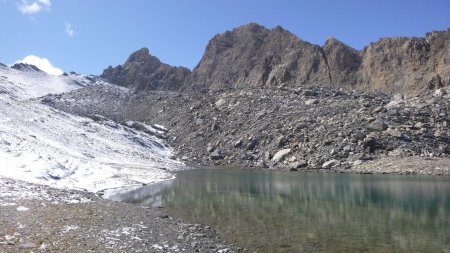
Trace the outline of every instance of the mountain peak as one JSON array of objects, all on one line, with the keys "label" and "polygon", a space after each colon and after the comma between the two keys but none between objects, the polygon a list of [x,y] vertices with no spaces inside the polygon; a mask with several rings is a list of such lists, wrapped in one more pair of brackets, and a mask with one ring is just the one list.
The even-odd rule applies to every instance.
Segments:
[{"label": "mountain peak", "polygon": [[34,65],[30,64],[22,63],[15,63],[11,68],[22,71],[30,71],[39,72],[43,72],[43,71]]},{"label": "mountain peak", "polygon": [[144,47],[140,49],[131,54],[128,58],[126,62],[126,63],[139,62],[141,63],[146,62],[152,61],[153,62],[156,64],[160,64],[161,63],[159,59],[156,57],[151,55],[148,48]]},{"label": "mountain peak", "polygon": [[334,47],[332,48],[339,47],[344,48],[351,51],[356,52],[357,52],[357,50],[348,45],[332,36],[328,36],[326,41],[325,42],[323,46],[324,50],[328,50],[329,48]]},{"label": "mountain peak", "polygon": [[133,88],[140,90],[155,89],[166,89],[171,90],[180,88],[184,83],[186,78],[190,73],[190,69],[179,67],[174,67],[163,63],[156,57],[151,55],[148,48],[144,47],[131,54],[123,65],[120,65],[114,68],[111,66],[104,70],[101,77],[109,81],[110,82],[121,86]]},{"label": "mountain peak", "polygon": [[252,22],[242,26],[236,27],[238,28],[233,29],[234,32],[240,31],[245,32],[252,32],[254,33],[263,31],[267,31],[269,30],[265,27],[257,23]]}]

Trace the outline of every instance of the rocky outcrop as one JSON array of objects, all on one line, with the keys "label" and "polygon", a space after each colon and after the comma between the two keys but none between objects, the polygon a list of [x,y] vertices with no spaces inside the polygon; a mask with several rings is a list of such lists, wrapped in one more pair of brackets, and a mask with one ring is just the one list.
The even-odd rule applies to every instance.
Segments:
[{"label": "rocky outcrop", "polygon": [[332,84],[338,86],[352,86],[356,85],[357,81],[357,72],[362,62],[362,58],[357,50],[354,49],[340,41],[332,37],[329,37],[323,46],[324,56],[328,65],[328,70],[330,78]]},{"label": "rocky outcrop", "polygon": [[278,26],[270,30],[257,24],[252,23],[214,37],[207,45],[203,58],[193,71],[191,82],[198,86],[205,85],[211,88],[220,88],[229,87],[236,88],[270,86],[306,84],[310,83],[331,84],[322,50],[320,47],[301,40],[291,33]]},{"label": "rocky outcrop", "polygon": [[450,29],[428,33],[425,38],[403,37],[383,38],[358,51],[332,37],[328,38],[323,46],[314,45],[304,41],[279,26],[269,29],[257,24],[252,23],[215,36],[209,42],[201,60],[191,73],[188,69],[174,67],[161,63],[156,57],[149,55],[148,49],[142,49],[132,54],[124,65],[114,68],[110,67],[103,72],[102,77],[113,83],[123,86],[136,88],[141,90],[156,89],[175,90],[180,88],[184,90],[197,89],[215,90],[227,88],[282,87],[293,88],[306,85],[330,86],[397,93],[412,95],[450,85]]},{"label": "rocky outcrop", "polygon": [[419,93],[427,89],[436,89],[449,84],[450,70],[448,67],[449,51],[450,44],[449,35],[450,30],[446,32],[436,32],[428,34],[426,38],[409,38],[405,37],[389,38],[383,38],[365,48],[361,53],[363,61],[358,71],[358,77],[357,84],[367,88],[378,90],[408,94],[413,93]]},{"label": "rocky outcrop", "polygon": [[188,77],[190,73],[189,69],[182,67],[173,67],[163,63],[157,58],[149,54],[149,50],[147,48],[143,48],[130,55],[125,63],[116,67],[109,66],[103,73],[101,77],[114,84],[139,90],[153,90],[157,89],[172,90],[178,89],[185,83],[186,77]]},{"label": "rocky outcrop", "polygon": [[286,86],[295,87],[301,85],[321,85],[364,89],[407,94],[415,94],[422,93],[428,89],[437,89],[450,84],[450,71],[449,67],[450,51],[450,30],[430,33],[424,38],[410,38],[406,37],[384,38],[358,51],[330,36],[322,47],[305,42],[280,27],[275,28],[270,30],[256,24],[250,24],[216,36],[209,43],[202,59],[193,72],[192,82],[212,88],[230,87],[235,88],[243,87]]},{"label": "rocky outcrop", "polygon": [[14,65],[10,67],[17,70],[26,71],[41,72],[43,71],[34,65],[23,63],[17,63],[15,64]]}]

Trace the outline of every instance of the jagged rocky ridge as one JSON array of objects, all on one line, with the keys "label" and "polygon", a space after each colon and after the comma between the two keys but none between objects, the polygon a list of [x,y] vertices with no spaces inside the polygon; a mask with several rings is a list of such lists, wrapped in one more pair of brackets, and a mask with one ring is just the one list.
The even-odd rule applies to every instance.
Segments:
[{"label": "jagged rocky ridge", "polygon": [[[39,68],[34,65],[23,63],[17,63],[10,67],[17,70],[26,71],[43,72]],[[2,64],[1,64],[2,66],[7,67],[6,65]]]},{"label": "jagged rocky ridge", "polygon": [[433,90],[450,85],[450,29],[428,33],[425,38],[405,37],[383,38],[358,51],[330,36],[322,46],[314,45],[300,39],[293,34],[279,26],[269,29],[257,24],[252,23],[212,37],[201,60],[192,72],[183,67],[172,67],[159,61],[156,57],[149,55],[148,49],[144,48],[132,54],[124,64],[106,69],[101,76],[112,83],[122,86],[135,88],[139,90],[193,90],[210,89],[215,90],[225,88],[282,87],[294,88],[303,85],[314,85],[339,87],[407,94],[420,94],[429,89]]}]

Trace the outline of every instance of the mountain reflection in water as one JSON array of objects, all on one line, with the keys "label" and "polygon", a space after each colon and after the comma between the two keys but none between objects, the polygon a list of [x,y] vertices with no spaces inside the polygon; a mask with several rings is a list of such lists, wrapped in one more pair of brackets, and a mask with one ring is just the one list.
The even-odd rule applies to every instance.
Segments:
[{"label": "mountain reflection in water", "polygon": [[151,206],[165,206],[171,214],[181,217],[190,222],[201,223],[214,226],[228,239],[257,252],[450,252],[450,179],[445,177],[433,177],[378,175],[357,175],[306,173],[269,172],[238,170],[207,169],[180,172],[175,180],[146,186],[112,196],[111,199]]}]

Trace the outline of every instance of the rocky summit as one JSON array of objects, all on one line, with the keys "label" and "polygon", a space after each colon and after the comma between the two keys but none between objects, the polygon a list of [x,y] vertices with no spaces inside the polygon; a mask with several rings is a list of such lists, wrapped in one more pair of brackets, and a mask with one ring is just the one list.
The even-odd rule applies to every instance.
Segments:
[{"label": "rocky summit", "polygon": [[173,67],[163,63],[161,63],[159,59],[149,54],[149,50],[147,48],[143,48],[130,55],[127,61],[122,65],[112,68],[111,66],[106,69],[101,76],[110,82],[122,86],[132,88],[139,90],[145,90],[149,89],[153,90],[157,89],[172,90],[178,89],[186,82],[186,78],[190,75],[190,70],[182,67]]},{"label": "rocky summit", "polygon": [[170,66],[162,63],[155,57],[150,55],[148,49],[144,48],[132,54],[125,63],[114,68],[109,66],[101,76],[112,83],[141,90],[216,90],[226,88],[285,87],[294,88],[304,85],[314,85],[395,93],[410,95],[422,94],[430,89],[434,90],[450,85],[450,30],[429,32],[424,38],[406,37],[383,38],[370,44],[361,50],[356,50],[333,37],[329,37],[323,46],[315,45],[302,40],[293,34],[279,26],[269,29],[257,24],[251,23],[215,36],[209,41],[204,54],[197,66],[191,72],[186,68]]}]

